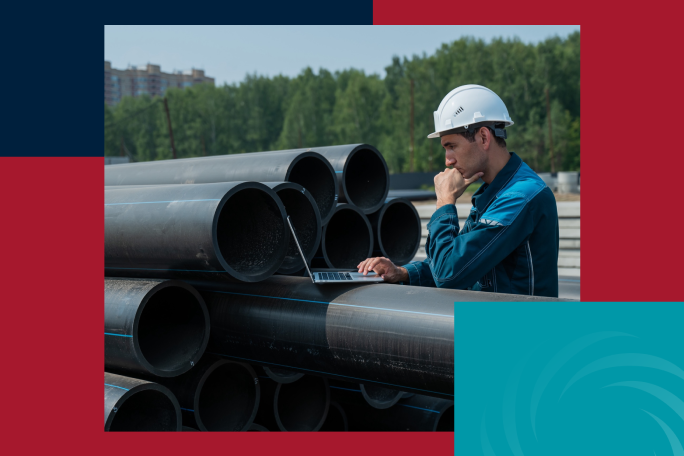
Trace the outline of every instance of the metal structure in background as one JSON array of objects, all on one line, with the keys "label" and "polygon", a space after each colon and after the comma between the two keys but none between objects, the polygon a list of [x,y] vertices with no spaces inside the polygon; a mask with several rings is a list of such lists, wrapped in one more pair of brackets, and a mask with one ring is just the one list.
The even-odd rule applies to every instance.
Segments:
[{"label": "metal structure in background", "polygon": [[275,192],[267,186],[256,182],[234,182],[196,185],[176,185],[105,187],[105,276],[128,277],[175,278],[179,279],[225,277],[247,282],[257,282],[270,276],[280,268],[286,253],[290,236],[284,206]]},{"label": "metal structure in background", "polygon": [[316,147],[308,149],[319,153],[329,160],[337,175],[339,201],[346,203],[353,204],[366,214],[377,211],[383,204],[387,196],[390,180],[388,168],[383,156],[376,148],[368,144],[345,145],[322,147]]},{"label": "metal structure in background", "polygon": [[246,431],[251,427],[258,409],[261,395],[258,377],[252,368],[247,364],[227,360],[211,356],[205,357],[192,370],[179,376],[171,378],[142,377],[148,380],[153,380],[169,389],[177,399],[182,413],[183,425],[202,431]]},{"label": "metal structure in background", "polygon": [[178,402],[172,393],[166,388],[156,383],[104,372],[105,420],[105,431],[142,431],[153,432],[181,430],[181,412]]},{"label": "metal structure in background", "polygon": [[162,377],[172,377],[185,373],[200,360],[208,343],[210,327],[207,308],[202,298],[192,286],[180,281],[145,279],[137,280],[106,278],[104,287],[105,295],[104,319],[105,357],[105,369],[130,373],[134,376],[144,374]]},{"label": "metal structure in background", "polygon": [[366,215],[356,206],[349,204],[338,204],[334,213],[328,224],[323,227],[320,246],[311,265],[316,268],[331,268],[348,269],[355,268],[362,261],[371,256],[373,249],[373,234],[371,225]]},{"label": "metal structure in background", "polygon": [[371,285],[347,284],[320,286],[312,284],[310,278],[275,276],[259,284],[258,290],[248,284],[232,283],[195,283],[209,309],[212,335],[207,351],[242,361],[345,380],[377,384],[381,386],[449,398],[453,398],[454,378],[454,300],[471,301],[489,301],[493,294],[383,284]]},{"label": "metal structure in background", "polygon": [[[290,218],[307,262],[311,261],[319,247],[321,236],[322,223],[319,210],[311,194],[299,184],[288,182],[281,182],[271,183],[267,182],[263,184],[273,189],[278,194]],[[294,238],[290,237],[287,252],[281,267],[276,273],[283,274],[291,274],[302,270],[304,266],[295,243]]]},{"label": "metal structure in background", "polygon": [[192,184],[247,181],[262,182],[293,182],[301,185],[312,195],[318,206],[323,224],[327,223],[333,213],[337,200],[335,172],[328,161],[318,153],[303,150],[240,154],[123,164],[115,167],[110,166],[105,168],[105,186],[136,185]]},{"label": "metal structure in background", "polygon": [[420,217],[416,209],[409,200],[401,198],[389,198],[378,211],[367,216],[373,228],[374,247],[372,256],[383,256],[390,259],[394,263],[398,265],[405,265],[413,259],[420,246],[422,228]]},{"label": "metal structure in background", "polygon": [[330,404],[330,392],[327,380],[316,376],[306,375],[296,381],[287,383],[279,383],[269,377],[261,377],[262,401],[255,421],[271,430],[278,430],[286,432],[315,432],[320,430],[327,417]]}]

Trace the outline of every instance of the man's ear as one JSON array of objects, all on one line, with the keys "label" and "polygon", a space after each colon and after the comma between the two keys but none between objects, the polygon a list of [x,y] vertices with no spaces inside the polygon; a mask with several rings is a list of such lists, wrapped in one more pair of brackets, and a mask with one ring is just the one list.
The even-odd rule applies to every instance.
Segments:
[{"label": "man's ear", "polygon": [[481,127],[480,132],[483,147],[487,150],[491,142],[491,131],[486,127]]}]

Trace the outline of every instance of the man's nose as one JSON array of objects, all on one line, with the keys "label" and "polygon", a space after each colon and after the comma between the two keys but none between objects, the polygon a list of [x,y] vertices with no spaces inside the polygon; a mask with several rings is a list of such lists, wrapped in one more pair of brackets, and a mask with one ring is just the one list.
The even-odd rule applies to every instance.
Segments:
[{"label": "man's nose", "polygon": [[452,166],[456,163],[456,159],[452,157],[451,158],[449,154],[446,154],[445,157],[445,164],[447,167]]}]

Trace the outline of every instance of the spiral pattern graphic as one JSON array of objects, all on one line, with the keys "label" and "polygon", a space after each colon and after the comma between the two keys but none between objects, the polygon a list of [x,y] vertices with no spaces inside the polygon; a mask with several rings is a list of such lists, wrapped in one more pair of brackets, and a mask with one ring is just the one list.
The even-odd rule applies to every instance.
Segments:
[{"label": "spiral pattern graphic", "polygon": [[[576,310],[560,304],[556,309],[540,309],[536,315],[531,305],[516,315],[512,307],[504,308],[492,303],[486,311],[491,323],[484,332],[467,341],[480,353],[460,358],[472,364],[467,370],[476,378],[456,382],[456,421],[455,454],[492,456],[601,455],[663,455],[684,456],[684,331],[684,304],[673,303],[654,306],[651,314],[644,316],[643,312],[625,314],[623,309],[611,314],[618,303],[597,303],[604,312],[591,312],[592,320],[588,320],[582,305]],[[496,317],[492,308],[503,311]],[[459,352],[457,348],[456,357],[458,366]],[[562,321],[554,312],[564,316]]]}]

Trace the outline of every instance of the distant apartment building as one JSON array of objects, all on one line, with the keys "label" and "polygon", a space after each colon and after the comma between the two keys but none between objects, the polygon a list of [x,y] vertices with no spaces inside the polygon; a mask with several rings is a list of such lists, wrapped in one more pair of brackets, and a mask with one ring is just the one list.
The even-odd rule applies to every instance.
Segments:
[{"label": "distant apartment building", "polygon": [[184,88],[203,83],[209,83],[214,85],[214,78],[206,77],[203,70],[195,69],[170,73],[161,72],[159,65],[148,64],[144,66],[131,66],[124,70],[112,69],[110,61],[105,61],[105,74],[104,78],[105,98],[105,104],[112,106],[118,104],[124,96],[138,97],[143,95],[158,96],[163,96],[170,87]]}]

